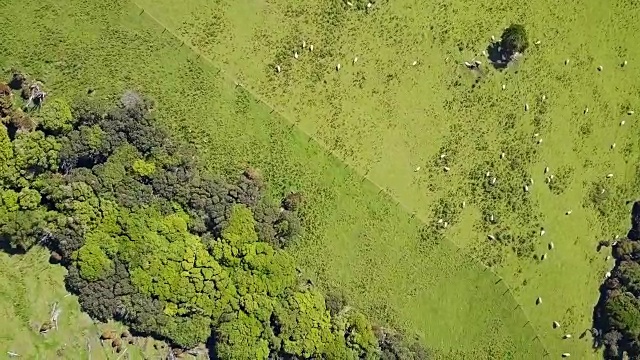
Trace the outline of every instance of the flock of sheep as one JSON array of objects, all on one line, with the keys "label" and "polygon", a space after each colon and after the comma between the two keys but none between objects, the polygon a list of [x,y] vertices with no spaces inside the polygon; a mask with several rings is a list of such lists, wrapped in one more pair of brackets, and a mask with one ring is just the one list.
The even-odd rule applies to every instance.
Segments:
[{"label": "flock of sheep", "polygon": [[[475,59],[470,62],[466,60],[463,64],[469,69],[478,69],[483,63]],[[551,183],[554,179],[554,174],[548,174],[550,170],[548,166],[544,168],[544,174],[547,175],[544,182]],[[311,52],[314,50],[314,45],[305,43],[307,42],[302,40],[301,47]],[[533,185],[533,179],[529,179],[528,183],[523,184],[523,192],[529,192],[529,186]],[[496,177],[491,177],[491,173],[487,172],[485,177],[490,178],[489,183],[495,185],[497,180]],[[534,138],[537,144],[542,144],[543,140],[539,133],[535,133]],[[443,219],[439,219],[437,223],[445,228],[449,226],[448,222]],[[557,321],[553,321],[552,325],[554,329],[560,328],[560,323]],[[299,59],[300,53],[294,49],[293,54],[294,59]],[[280,73],[283,69],[278,63],[275,67],[276,73]],[[563,339],[571,339],[573,334],[567,333],[562,336]],[[547,246],[549,250],[554,250],[554,242],[549,242]],[[542,304],[542,298],[538,297],[535,302],[537,306]],[[335,67],[335,71],[340,71],[342,65],[338,62]],[[488,234],[487,238],[493,241],[497,238],[492,234]],[[530,108],[528,103],[524,103],[524,110],[529,112]],[[540,237],[546,234],[545,228],[540,228]],[[569,353],[562,353],[562,358],[567,358],[572,355]],[[359,61],[356,55],[352,61],[353,66]],[[547,253],[540,256],[541,261],[547,259]],[[584,109],[583,114],[587,115],[590,112],[588,107]],[[604,70],[603,65],[596,68],[600,73]],[[634,110],[628,110],[626,115],[634,115]],[[450,171],[450,167],[444,166],[443,169],[446,173]],[[626,60],[621,64],[621,68],[627,66],[628,62]],[[500,159],[505,159],[506,155],[503,151],[500,155]],[[611,179],[614,175],[610,173],[606,175],[607,179]],[[419,63],[415,59],[410,65],[415,66]],[[564,215],[571,215],[572,210],[567,210]],[[548,100],[546,95],[542,95],[542,101]],[[605,276],[607,278],[611,276],[611,272],[607,272]],[[617,144],[611,143],[611,149],[615,148]],[[441,154],[440,159],[446,158],[446,154]],[[567,59],[563,62],[567,65],[571,62]],[[502,90],[506,90],[506,84],[502,84]],[[625,125],[625,121],[621,120],[620,126]],[[418,166],[414,171],[417,172],[422,168]],[[462,207],[466,207],[466,202],[462,201]],[[372,3],[368,2],[367,8],[371,7]],[[493,214],[490,221],[494,220]],[[492,41],[495,41],[495,37],[492,37]],[[534,44],[538,45],[540,42],[538,41]],[[483,55],[487,56],[484,50]],[[352,5],[348,1],[347,5]],[[608,255],[607,260],[611,259]]]}]

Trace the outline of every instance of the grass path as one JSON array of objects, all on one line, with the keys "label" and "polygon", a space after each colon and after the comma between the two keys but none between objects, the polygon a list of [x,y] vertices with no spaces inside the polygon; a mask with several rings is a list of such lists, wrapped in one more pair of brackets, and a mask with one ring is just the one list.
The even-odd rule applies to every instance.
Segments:
[{"label": "grass path", "polygon": [[[281,119],[286,123],[295,127],[308,138],[312,139],[315,143],[341,162],[343,162],[340,156],[311,134],[307,132],[296,123],[280,112],[263,97],[248,86],[244,85],[236,78],[217,65],[209,58],[196,48],[189,44],[186,44],[184,39],[167,27],[161,21],[139,4],[134,1],[133,2],[141,11],[140,15],[147,16],[163,28],[163,33],[166,32],[170,34],[190,49],[198,58],[202,58],[218,70],[229,81],[249,92],[254,98],[266,106]],[[352,171],[356,173],[379,190],[379,193],[383,193],[412,217],[416,217],[426,226],[429,221],[420,214],[418,214],[393,195],[393,194],[365,174],[361,173],[358,168],[350,166],[345,162],[345,166],[350,167]],[[516,309],[522,312],[526,320],[525,326],[529,326],[534,333],[537,333],[532,326],[529,319],[521,305],[513,296],[511,289],[506,285],[504,286],[515,304],[517,304]],[[490,271],[497,280],[496,284],[501,283],[504,279],[490,268],[479,262],[477,263],[484,268],[484,271]],[[537,334],[533,340],[539,341],[544,349],[544,356],[550,354]],[[459,247],[454,241],[452,245]]]}]

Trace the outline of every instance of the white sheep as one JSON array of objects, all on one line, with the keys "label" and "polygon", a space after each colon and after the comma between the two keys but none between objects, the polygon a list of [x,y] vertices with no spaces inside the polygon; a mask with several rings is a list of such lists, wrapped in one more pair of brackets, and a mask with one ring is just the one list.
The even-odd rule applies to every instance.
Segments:
[{"label": "white sheep", "polygon": [[611,145],[611,149],[615,149],[616,145],[616,143],[614,143]]},{"label": "white sheep", "polygon": [[491,180],[491,185],[495,185],[495,184],[497,180],[496,176],[495,178],[494,176]]},{"label": "white sheep", "polygon": [[543,141],[543,140],[541,137],[539,140],[538,138],[537,144],[541,144]]},{"label": "white sheep", "polygon": [[341,69],[341,65],[339,62],[336,66],[336,71],[339,71]]},{"label": "white sheep", "polygon": [[629,115],[633,115],[634,113],[634,111],[632,110],[630,110],[626,113]]},{"label": "white sheep", "polygon": [[494,241],[496,239],[494,235],[489,234],[487,237],[489,240]]},{"label": "white sheep", "polygon": [[446,172],[449,172],[450,170],[450,168],[446,166],[444,168],[443,166],[443,170]]},{"label": "white sheep", "polygon": [[560,327],[560,323],[556,321],[553,321],[553,328],[558,328]]},{"label": "white sheep", "polygon": [[563,358],[567,358],[571,356],[571,354],[569,353],[563,353],[562,356]]},{"label": "white sheep", "polygon": [[623,120],[620,122],[620,126],[626,125],[625,124],[625,120]]},{"label": "white sheep", "polygon": [[563,337],[563,339],[569,339],[573,336],[570,334],[565,334]]},{"label": "white sheep", "polygon": [[536,40],[534,44],[536,45],[540,45],[541,44],[541,40],[537,40],[537,42]]},{"label": "white sheep", "polygon": [[309,50],[312,51],[314,50],[314,45],[312,44],[309,45]]},{"label": "white sheep", "polygon": [[567,58],[564,63],[566,64],[564,65],[568,65],[570,61],[571,60]]},{"label": "white sheep", "polygon": [[565,214],[567,215],[571,215],[572,214],[572,210],[568,210],[568,212],[567,210]]},{"label": "white sheep", "polygon": [[607,273],[606,271],[605,278],[606,279],[608,278],[611,277],[611,273],[609,270]]},{"label": "white sheep", "polygon": [[416,66],[418,63],[417,59],[416,61],[415,59],[412,63],[412,66]]},{"label": "white sheep", "polygon": [[506,155],[503,151],[500,155],[500,159],[504,159]]},{"label": "white sheep", "polygon": [[281,67],[280,65],[276,65],[275,69],[277,73],[280,73],[281,71]]},{"label": "white sheep", "polygon": [[553,250],[555,246],[553,242],[549,242],[548,246],[549,250]]},{"label": "white sheep", "polygon": [[599,66],[598,66],[597,70],[600,71],[604,70],[603,69],[603,66],[601,65]]},{"label": "white sheep", "polygon": [[417,167],[416,167],[414,171],[416,172],[420,170],[422,168],[419,166]]},{"label": "white sheep", "polygon": [[539,296],[536,300],[536,305],[538,305],[542,304],[542,298],[540,297]]},{"label": "white sheep", "polygon": [[623,60],[622,67],[623,67],[627,65],[628,63],[626,59],[624,62]]},{"label": "white sheep", "polygon": [[294,51],[294,58],[297,59],[299,58],[299,55],[297,51]]},{"label": "white sheep", "polygon": [[540,232],[540,236],[544,236],[546,232],[544,228],[541,228]]},{"label": "white sheep", "polygon": [[525,111],[528,111],[529,109],[529,104],[527,103],[525,103],[525,108],[524,106]]},{"label": "white sheep", "polygon": [[505,90],[506,88],[506,84],[502,84],[502,90]]},{"label": "white sheep", "polygon": [[548,173],[550,169],[549,169],[548,165],[546,168],[545,166],[544,173],[547,174]]},{"label": "white sheep", "polygon": [[545,253],[541,256],[541,260],[545,260],[547,257],[547,253]]},{"label": "white sheep", "polygon": [[588,114],[589,110],[589,109],[590,108],[586,107],[583,112],[584,112],[585,115]]},{"label": "white sheep", "polygon": [[529,190],[529,188],[526,184],[523,186],[524,192],[528,192]]},{"label": "white sheep", "polygon": [[610,173],[606,175],[606,179],[607,177],[608,179],[613,177],[615,175],[612,173]]},{"label": "white sheep", "polygon": [[358,59],[357,55],[355,58],[354,56],[353,63],[355,65],[357,63]]}]

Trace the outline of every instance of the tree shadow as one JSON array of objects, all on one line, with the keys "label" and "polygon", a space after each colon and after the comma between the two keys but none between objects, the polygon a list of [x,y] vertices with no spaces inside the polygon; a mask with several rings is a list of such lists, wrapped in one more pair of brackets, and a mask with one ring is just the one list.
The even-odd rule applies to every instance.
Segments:
[{"label": "tree shadow", "polygon": [[486,50],[489,61],[495,69],[502,70],[506,68],[509,63],[509,59],[502,51],[500,42],[496,41],[488,45]]},{"label": "tree shadow", "polygon": [[4,236],[0,236],[0,251],[1,251],[10,255],[23,255],[26,253],[23,249],[19,248],[12,247],[8,238]]}]

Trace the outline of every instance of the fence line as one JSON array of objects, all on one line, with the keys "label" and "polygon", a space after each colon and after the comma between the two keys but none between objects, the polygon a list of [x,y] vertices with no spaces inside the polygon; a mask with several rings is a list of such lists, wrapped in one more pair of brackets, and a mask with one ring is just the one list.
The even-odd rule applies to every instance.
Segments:
[{"label": "fence line", "polygon": [[[338,161],[345,164],[345,168],[362,177],[363,181],[367,181],[379,190],[379,193],[383,193],[389,198],[406,213],[411,215],[411,219],[416,219],[423,225],[428,225],[428,220],[414,210],[408,207],[389,191],[387,188],[380,185],[368,176],[368,170],[364,173],[339,156],[323,142],[303,129],[295,122],[276,109],[269,101],[250,88],[239,82],[237,78],[229,74],[201,51],[186,41],[152,14],[134,0],[131,1],[137,8],[141,10],[140,16],[145,15],[158,24],[163,29],[162,33],[168,33],[181,43],[180,47],[186,46],[192,52],[197,55],[197,59],[201,58],[218,70],[218,74],[222,74],[224,78],[232,82],[246,91],[259,102],[266,106],[270,110],[270,114],[275,114],[280,118],[304,135],[314,142]],[[486,266],[483,262],[472,256],[471,256],[475,262],[481,265],[485,270],[489,270],[500,281],[505,287],[516,305],[516,309],[520,308],[525,319],[533,332],[545,352],[544,357],[550,355],[547,348],[536,330],[531,323],[530,318],[524,310],[521,303],[517,301],[511,288],[504,282],[504,278],[496,273],[491,267]],[[445,239],[461,250],[463,248],[453,240]]]}]

